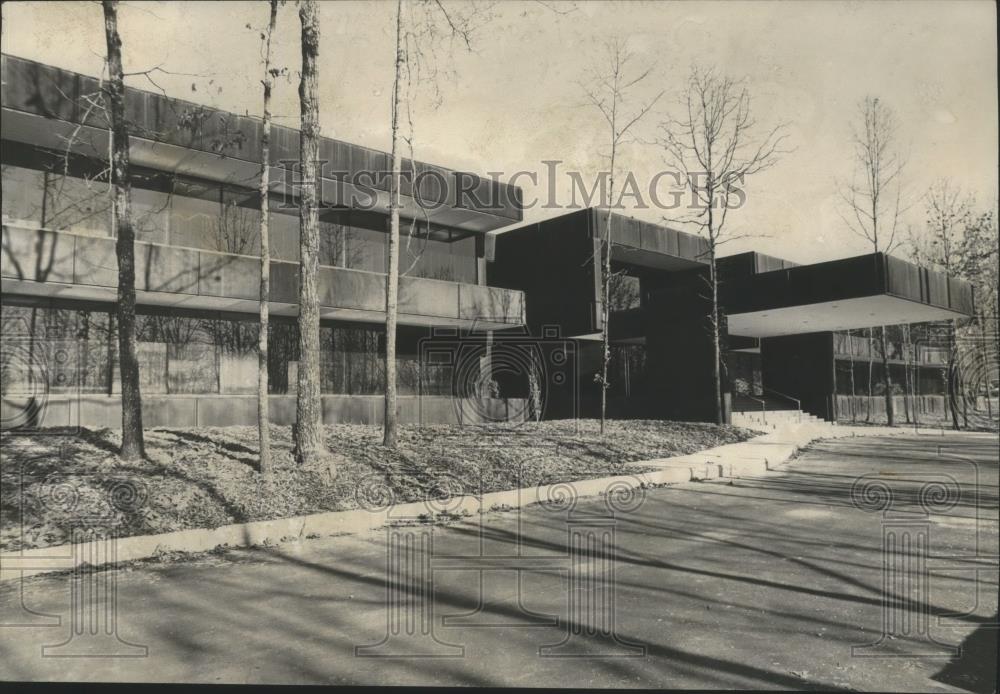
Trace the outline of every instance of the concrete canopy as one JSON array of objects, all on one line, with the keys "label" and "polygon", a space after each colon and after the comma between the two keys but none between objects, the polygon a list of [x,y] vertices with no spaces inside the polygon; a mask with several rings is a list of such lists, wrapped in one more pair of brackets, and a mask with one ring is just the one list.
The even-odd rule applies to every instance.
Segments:
[{"label": "concrete canopy", "polygon": [[762,273],[733,280],[722,290],[730,334],[756,338],[963,318],[973,314],[972,288],[967,283],[878,252],[868,255]]}]

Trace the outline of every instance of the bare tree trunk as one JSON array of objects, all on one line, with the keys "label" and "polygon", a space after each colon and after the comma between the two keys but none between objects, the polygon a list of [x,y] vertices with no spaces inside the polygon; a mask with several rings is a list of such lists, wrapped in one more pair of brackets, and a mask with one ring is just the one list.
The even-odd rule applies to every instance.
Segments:
[{"label": "bare tree trunk", "polygon": [[402,74],[406,59],[403,43],[402,28],[402,0],[398,0],[396,18],[396,50],[394,84],[392,102],[392,126],[390,207],[388,249],[388,265],[386,277],[386,328],[384,421],[383,445],[392,448],[397,446],[397,406],[396,343],[398,304],[400,214],[401,163],[399,121]]},{"label": "bare tree trunk", "polygon": [[870,422],[872,413],[873,401],[873,376],[874,352],[873,329],[868,327],[868,369],[866,406],[866,422]]},{"label": "bare tree trunk", "polygon": [[[713,392],[716,421],[720,425],[724,423],[724,413],[721,377],[721,356],[719,306],[718,295],[718,281],[716,259],[716,252],[714,239],[710,239],[709,246],[710,261],[709,266],[712,305],[710,319],[712,333],[713,353]],[[709,209],[710,224],[712,213]]]},{"label": "bare tree trunk", "polygon": [[[602,248],[602,368],[600,385],[601,389],[600,435],[604,436],[606,425],[606,411],[608,380],[608,371],[610,359],[610,288],[612,244],[612,215],[609,204],[607,215],[605,237]],[[613,173],[615,154],[615,149],[613,145],[611,158],[612,164],[612,171],[610,187],[610,197],[613,201],[614,179]]]},{"label": "bare tree trunk", "polygon": [[142,418],[142,411],[135,327],[135,264],[134,231],[131,220],[129,138],[125,117],[124,80],[121,53],[122,44],[117,27],[117,0],[104,0],[103,4],[109,71],[108,90],[112,137],[111,177],[114,194],[113,206],[118,270],[117,306],[120,378],[121,382],[122,430],[121,457],[125,460],[134,460],[145,457]]},{"label": "bare tree trunk", "polygon": [[[614,206],[615,174],[617,162],[618,146],[628,134],[631,128],[645,116],[660,97],[662,92],[637,111],[624,115],[625,92],[644,80],[650,73],[650,68],[636,77],[625,77],[626,66],[630,60],[630,55],[621,40],[613,40],[605,43],[610,65],[609,74],[594,73],[596,86],[592,89],[585,88],[588,100],[600,111],[610,128],[610,156],[608,200],[605,209],[607,215],[604,237],[601,243],[601,288],[600,292],[602,347],[600,375],[594,374],[601,390],[600,401],[600,435],[604,435],[606,429],[608,374],[611,356],[610,341],[610,295],[613,236],[612,210]],[[599,259],[594,257],[595,265]]]},{"label": "bare tree trunk", "polygon": [[850,362],[850,377],[851,401],[851,416],[852,422],[856,421],[856,384],[855,367],[854,348],[853,331],[849,330],[848,335]]},{"label": "bare tree trunk", "polygon": [[326,455],[322,424],[320,381],[320,326],[318,284],[319,231],[318,224],[319,129],[317,92],[318,84],[318,58],[320,33],[316,0],[302,0],[300,7],[302,68],[299,92],[301,118],[300,143],[301,180],[300,197],[300,251],[299,336],[300,356],[298,378],[295,442],[296,459],[302,465]]},{"label": "bare tree trunk", "polygon": [[960,429],[956,399],[957,387],[956,381],[957,371],[956,363],[955,330],[955,326],[954,321],[948,321],[948,345],[947,380],[947,390],[948,404],[952,419],[953,427],[956,431]]},{"label": "bare tree trunk", "polygon": [[909,324],[904,324],[903,329],[904,343],[903,347],[904,353],[904,363],[903,367],[904,379],[904,405],[906,421],[910,423],[915,421],[914,405],[911,394],[912,388],[911,370],[910,372],[912,357],[911,352],[912,346],[911,341]]},{"label": "bare tree trunk", "polygon": [[[988,339],[986,328],[986,316],[982,311],[978,311],[977,320],[980,330],[981,337],[982,353],[980,357],[980,364],[983,366],[990,364],[990,345]],[[989,380],[986,383],[985,397],[988,422],[992,422],[993,414]],[[976,405],[978,408],[978,392],[973,395],[976,397]]]},{"label": "bare tree trunk", "polygon": [[885,326],[880,326],[880,343],[883,371],[883,383],[885,394],[885,399],[886,413],[888,426],[894,426],[894,413],[892,387],[891,376],[889,368],[889,361],[888,346]]},{"label": "bare tree trunk", "polygon": [[264,94],[261,146],[261,163],[259,187],[260,205],[260,301],[258,351],[258,417],[259,439],[259,470],[266,480],[273,481],[273,470],[270,443],[269,414],[268,353],[269,311],[269,283],[270,261],[269,238],[269,197],[270,145],[272,77],[270,73],[271,40],[276,24],[278,0],[270,0],[269,19],[265,43],[263,90]]}]

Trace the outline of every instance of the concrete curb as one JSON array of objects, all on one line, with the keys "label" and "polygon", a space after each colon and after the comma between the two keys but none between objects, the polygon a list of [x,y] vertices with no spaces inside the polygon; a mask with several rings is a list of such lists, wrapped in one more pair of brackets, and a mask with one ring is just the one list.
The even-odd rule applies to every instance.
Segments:
[{"label": "concrete curb", "polygon": [[816,439],[863,435],[910,434],[909,430],[887,429],[883,432],[867,426],[860,435],[855,428],[824,425],[798,425],[781,431],[770,432],[741,443],[724,445],[693,454],[629,463],[637,467],[655,467],[654,471],[486,493],[480,497],[469,495],[440,500],[393,505],[381,509],[328,512],[280,519],[233,524],[211,529],[199,528],[152,535],[127,537],[114,540],[111,555],[104,540],[39,548],[0,554],[0,581],[71,569],[86,563],[97,565],[151,558],[167,552],[203,552],[222,546],[235,547],[269,544],[306,537],[370,532],[396,522],[417,522],[443,514],[463,516],[542,503],[614,493],[626,493],[633,489],[692,481],[761,474],[787,461],[805,445]]}]

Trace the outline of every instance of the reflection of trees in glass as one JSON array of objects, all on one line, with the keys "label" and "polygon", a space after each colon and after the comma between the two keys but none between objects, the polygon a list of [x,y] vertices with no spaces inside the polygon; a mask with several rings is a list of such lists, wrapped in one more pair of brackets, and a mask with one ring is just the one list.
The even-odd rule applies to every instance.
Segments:
[{"label": "reflection of trees in glass", "polygon": [[288,368],[289,362],[298,362],[298,337],[297,326],[290,322],[277,322],[273,321],[269,325],[268,366],[269,392],[273,394],[288,394],[290,386]]},{"label": "reflection of trees in glass", "polygon": [[[49,392],[109,393],[117,339],[113,321],[109,312],[51,308],[44,306],[18,306],[4,305],[1,332],[3,336],[2,352],[4,356],[0,376],[0,389],[5,393],[38,386]],[[37,366],[28,370],[25,360]],[[44,377],[45,383],[34,383],[38,377]]]},{"label": "reflection of trees in glass", "polygon": [[41,224],[44,228],[102,235],[110,235],[110,223],[111,201],[106,180],[80,178],[54,173],[45,172],[45,199],[42,212]]},{"label": "reflection of trees in glass", "polygon": [[448,265],[444,265],[430,268],[415,276],[431,279],[449,281],[460,281],[454,268]]},{"label": "reflection of trees in glass", "polygon": [[64,173],[64,168],[52,159],[54,155],[38,153],[35,157],[38,169],[6,164],[2,166],[3,200],[3,222],[62,231],[89,234],[109,235],[111,202],[106,177],[80,177]]},{"label": "reflection of trees in glass", "polygon": [[[400,260],[400,275],[460,282],[475,283],[476,277],[475,239],[471,237],[464,237],[458,232],[442,229],[426,230],[422,231],[411,226],[410,232],[401,245]],[[444,235],[444,239],[429,238],[433,234]]]},{"label": "reflection of trees in glass", "polygon": [[609,367],[612,378],[611,394],[615,397],[631,397],[637,393],[641,387],[646,364],[646,349],[644,344],[612,344]]},{"label": "reflection of trees in glass", "polygon": [[156,315],[139,315],[137,319],[137,339],[140,344],[141,373],[145,384],[162,392],[173,393],[218,393],[218,363],[215,338],[216,328],[214,319],[197,317]]},{"label": "reflection of trees in glass", "polygon": [[618,271],[611,274],[608,287],[610,310],[617,311],[632,309],[640,307],[640,282],[638,277],[631,276],[622,271]]},{"label": "reflection of trees in glass", "polygon": [[230,201],[220,206],[220,213],[214,222],[214,231],[215,249],[222,252],[245,255],[255,255],[259,253],[259,237],[260,215],[258,210],[240,206],[234,201]]},{"label": "reflection of trees in glass", "polygon": [[[251,320],[239,320],[217,315],[160,315],[138,314],[136,326],[142,388],[150,395],[179,394],[240,393],[252,391],[251,367],[256,368],[258,324]],[[107,310],[85,310],[5,305],[3,312],[4,357],[10,352],[11,340],[37,345],[37,358],[43,361],[47,392],[76,392],[98,394],[117,394],[117,336],[113,315]],[[380,395],[384,389],[384,335],[381,330],[358,326],[324,325],[321,329],[321,373],[323,394]],[[416,346],[420,331],[406,330],[398,360],[398,384],[403,394],[447,395],[451,393],[451,371],[449,366],[419,364]],[[276,394],[294,393],[294,383],[288,383],[288,364],[298,361],[297,327],[293,322],[279,321],[269,324],[269,393]],[[22,391],[29,387],[27,370],[7,358],[0,362],[0,389],[4,394]],[[70,347],[69,360],[54,362],[52,345]]]},{"label": "reflection of trees in glass", "polygon": [[40,225],[44,216],[46,185],[44,172],[13,165],[4,164],[0,170],[3,191],[2,200],[3,223],[24,224],[31,226]]}]

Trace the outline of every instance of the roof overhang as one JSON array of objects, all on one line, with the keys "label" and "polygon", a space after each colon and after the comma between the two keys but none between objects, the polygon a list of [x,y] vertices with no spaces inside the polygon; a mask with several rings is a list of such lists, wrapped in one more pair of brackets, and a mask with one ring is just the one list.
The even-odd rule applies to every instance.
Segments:
[{"label": "roof overhang", "polygon": [[801,305],[728,315],[729,334],[757,338],[816,332],[839,331],[885,325],[905,324],[964,318],[966,314],[884,294],[875,296]]},{"label": "roof overhang", "polygon": [[723,296],[730,334],[760,338],[803,333],[845,330],[879,326],[965,318],[973,313],[972,289],[968,283],[881,253],[761,273],[731,282],[724,286]]}]

